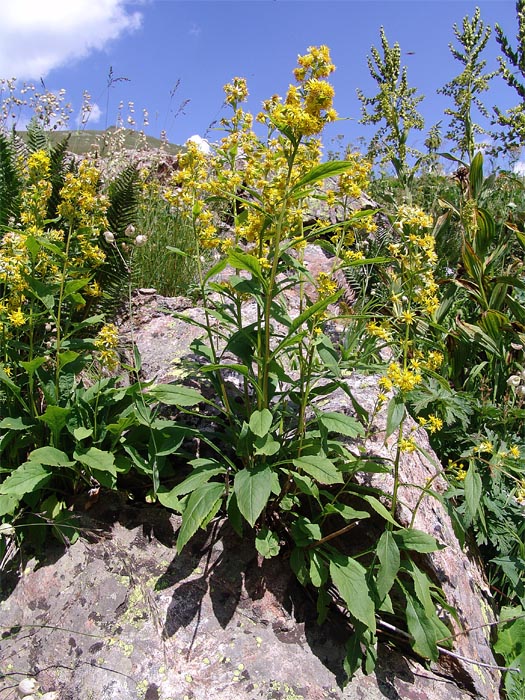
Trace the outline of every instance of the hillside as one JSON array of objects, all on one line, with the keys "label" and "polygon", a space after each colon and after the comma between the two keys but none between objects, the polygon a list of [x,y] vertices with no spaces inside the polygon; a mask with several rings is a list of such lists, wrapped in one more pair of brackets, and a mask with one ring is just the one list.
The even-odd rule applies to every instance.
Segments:
[{"label": "hillside", "polygon": [[[103,150],[114,137],[118,127],[112,126],[105,130],[47,131],[46,136],[50,143],[54,144],[59,142],[69,135],[69,150],[78,155],[84,154],[97,148]],[[122,147],[127,150],[143,149],[145,145],[151,150],[163,149],[170,154],[177,154],[182,148],[178,145],[164,142],[159,139],[145,135],[138,131],[130,129],[120,129],[123,135]],[[18,131],[18,135],[23,139],[27,138],[27,131]]]}]

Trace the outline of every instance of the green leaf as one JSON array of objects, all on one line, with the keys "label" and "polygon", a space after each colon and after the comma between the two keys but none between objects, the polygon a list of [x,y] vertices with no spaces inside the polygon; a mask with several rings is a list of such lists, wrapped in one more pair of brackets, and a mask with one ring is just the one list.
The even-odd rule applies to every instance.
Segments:
[{"label": "green leaf", "polygon": [[197,390],[188,387],[169,384],[159,384],[148,389],[146,393],[156,400],[167,405],[173,405],[185,407],[192,407],[203,401],[204,397]]},{"label": "green leaf", "polygon": [[27,417],[5,417],[0,423],[0,428],[10,430],[24,430],[31,427],[35,425],[34,421]]},{"label": "green leaf", "polygon": [[48,466],[55,466],[59,467],[64,466],[71,466],[75,463],[69,460],[69,456],[60,450],[50,446],[45,446],[47,447],[38,448],[32,451],[29,456],[30,457],[30,461],[35,462]]},{"label": "green leaf", "polygon": [[271,412],[266,408],[260,411],[258,410],[254,411],[250,417],[249,426],[252,433],[260,437],[265,437],[271,429],[273,418]]},{"label": "green leaf", "polygon": [[406,601],[406,617],[408,630],[413,638],[413,645],[414,651],[425,658],[437,661],[439,654],[437,647],[437,635],[435,626],[420,603],[406,590],[404,590]]},{"label": "green leaf", "polygon": [[375,608],[369,592],[365,568],[352,558],[344,555],[339,554],[330,560],[330,574],[333,582],[352,616],[364,623],[374,634],[376,630]]},{"label": "green leaf", "polygon": [[95,469],[99,471],[108,472],[116,476],[116,468],[113,454],[95,447],[90,447],[86,449],[80,448],[76,450],[73,455],[75,459],[86,466],[91,469]]},{"label": "green leaf", "polygon": [[178,554],[206,520],[211,512],[215,511],[218,502],[222,499],[224,492],[224,484],[215,482],[211,482],[201,486],[190,495],[183,513],[182,524],[178,534],[176,547]]},{"label": "green leaf", "polygon": [[32,361],[24,362],[26,361],[20,361],[20,365],[24,368],[29,375],[32,376],[36,370],[46,362],[49,358],[42,356],[34,358]]},{"label": "green leaf", "polygon": [[[328,503],[324,508],[324,514],[336,514],[343,518],[346,522],[359,521],[370,517],[370,513],[366,511],[358,510],[346,504],[336,501],[333,503]],[[328,498],[333,498],[333,496],[323,490],[322,495]]]},{"label": "green leaf", "polygon": [[321,540],[322,536],[322,532],[319,524],[311,522],[308,518],[302,516],[295,519],[291,526],[291,533],[295,543],[300,547],[306,547]]},{"label": "green leaf", "polygon": [[45,411],[38,419],[47,424],[56,436],[58,436],[65,425],[69,416],[72,412],[72,408],[66,408],[54,405],[48,405]]},{"label": "green leaf", "polygon": [[469,177],[472,194],[474,199],[477,199],[478,195],[480,194],[483,183],[483,156],[481,152],[478,152],[471,161],[469,172]]},{"label": "green leaf", "polygon": [[362,425],[354,418],[338,412],[330,412],[328,413],[323,413],[318,415],[318,420],[328,431],[338,433],[338,434],[353,438],[364,435],[364,430]]},{"label": "green leaf", "polygon": [[399,549],[424,553],[428,553],[439,550],[445,547],[439,544],[434,537],[422,531],[411,528],[408,529],[402,528],[393,533],[393,536]]},{"label": "green leaf", "polygon": [[481,347],[490,353],[500,357],[501,352],[499,347],[493,339],[478,325],[472,324],[458,319],[456,322],[457,327],[461,333],[468,341],[476,343]]},{"label": "green leaf", "polygon": [[307,455],[293,460],[293,463],[296,468],[305,472],[315,479],[319,484],[330,484],[343,483],[342,474],[331,460],[325,457],[318,455]]},{"label": "green leaf", "polygon": [[522,656],[522,669],[525,673],[525,658],[524,654],[525,650],[525,611],[519,606],[515,607],[503,607],[500,614],[500,624],[498,627],[498,635],[497,640],[494,646],[495,651],[502,655],[508,663],[515,665],[514,660]]},{"label": "green leaf", "polygon": [[254,442],[254,448],[255,446],[254,455],[264,455],[271,456],[275,454],[280,450],[281,446],[279,442],[273,439],[271,435],[267,435],[262,438],[256,438]]},{"label": "green leaf", "polygon": [[257,519],[268,502],[271,493],[272,485],[272,470],[268,467],[257,467],[253,469],[242,469],[235,475],[234,482],[234,489],[237,499],[237,504],[240,511],[243,516],[253,528]]},{"label": "green leaf", "polygon": [[59,368],[62,368],[69,364],[73,362],[79,357],[79,353],[72,350],[67,350],[59,353],[58,360]]},{"label": "green leaf", "polygon": [[227,266],[228,262],[226,258],[222,258],[207,272],[204,278],[205,283],[210,279],[215,276],[221,273]]},{"label": "green leaf", "polygon": [[27,493],[35,491],[51,478],[52,473],[46,469],[39,463],[28,461],[23,464],[8,476],[0,486],[0,494],[6,495],[10,494],[19,498]]},{"label": "green leaf", "polygon": [[166,498],[177,498],[180,496],[185,495],[199,488],[210,480],[214,476],[226,473],[226,468],[222,465],[214,460],[210,460],[207,464],[204,464],[194,469],[192,473],[183,481],[175,486],[166,496]]},{"label": "green leaf", "polygon": [[393,525],[398,527],[399,525],[392,515],[382,503],[378,499],[371,495],[365,495],[361,497],[369,503],[372,508],[387,521]]},{"label": "green leaf", "polygon": [[268,559],[278,555],[280,550],[279,538],[275,533],[265,526],[257,534],[255,541],[256,548],[259,554],[264,558]]},{"label": "green leaf", "polygon": [[328,569],[323,559],[317,551],[314,550],[309,553],[310,557],[310,568],[309,573],[311,582],[315,587],[320,588],[326,583],[328,576]]},{"label": "green leaf", "polygon": [[80,441],[87,438],[92,436],[93,432],[93,429],[89,429],[83,426],[73,429],[73,435],[76,441]]},{"label": "green leaf", "polygon": [[387,414],[386,433],[387,438],[395,432],[398,429],[404,418],[406,410],[402,395],[401,394],[397,394],[391,398],[389,402]]},{"label": "green leaf", "polygon": [[317,500],[319,500],[319,490],[317,484],[309,477],[303,474],[300,474],[295,471],[285,470],[285,472],[291,476],[294,480],[296,484],[300,491],[306,495],[314,497]]},{"label": "green leaf", "polygon": [[0,517],[4,517],[6,515],[14,515],[18,505],[20,499],[12,494],[7,495],[0,495]]},{"label": "green leaf", "polygon": [[474,518],[479,508],[482,494],[482,480],[473,463],[471,462],[464,481],[464,492],[465,504],[472,520]]},{"label": "green leaf", "polygon": [[[343,292],[342,289],[329,297],[321,299],[305,309],[306,310],[292,321],[287,338],[300,328],[308,319],[317,314],[324,311],[327,307],[336,302],[341,296]],[[273,353],[272,357],[276,355],[284,342],[283,340]]]},{"label": "green leaf", "polygon": [[351,163],[347,161],[329,161],[316,166],[315,166],[298,181],[294,185],[290,190],[290,195],[303,196],[307,194],[299,191],[307,185],[311,185],[321,180],[339,175],[346,172],[353,167]]},{"label": "green leaf", "polygon": [[227,260],[231,266],[237,269],[245,270],[249,272],[258,279],[263,280],[263,277],[259,260],[255,256],[236,250],[231,250],[228,254]]},{"label": "green leaf", "polygon": [[376,550],[380,565],[378,572],[376,581],[379,597],[381,601],[386,597],[394,582],[400,567],[400,553],[391,530],[385,530],[379,539]]}]

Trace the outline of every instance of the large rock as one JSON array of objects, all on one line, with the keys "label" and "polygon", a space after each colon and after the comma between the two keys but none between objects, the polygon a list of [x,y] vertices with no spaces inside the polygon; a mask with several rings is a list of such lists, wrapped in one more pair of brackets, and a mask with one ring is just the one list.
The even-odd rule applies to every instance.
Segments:
[{"label": "large rock", "polygon": [[[446,510],[438,499],[421,491],[430,486],[439,495],[446,486],[424,430],[418,428],[417,439],[430,458],[419,452],[401,455],[398,521],[409,526],[415,510],[414,526],[435,536],[446,547],[423,558],[421,563],[436,582],[440,583],[448,603],[456,608],[460,622],[450,621],[456,633],[453,657],[442,655],[437,664],[425,665],[411,654],[408,646],[403,654],[388,643],[389,636],[381,637],[377,670],[370,676],[357,675],[346,688],[341,687],[344,642],[349,633],[345,619],[335,610],[322,628],[316,625],[315,604],[294,581],[286,561],[279,558],[261,562],[247,540],[240,540],[221,519],[197,536],[178,557],[173,546],[179,519],[159,507],[137,507],[122,501],[118,495],[107,496],[82,516],[83,538],[66,551],[52,550],[40,565],[29,565],[1,604],[0,613],[4,630],[0,648],[0,700],[15,698],[14,687],[23,676],[35,676],[45,691],[59,690],[61,700],[132,700],[288,700],[405,698],[411,700],[496,700],[500,680],[488,642],[493,617],[488,587],[475,558],[460,548]],[[180,369],[173,359],[184,359],[200,330],[159,310],[163,307],[198,318],[202,311],[185,300],[164,300],[147,294],[137,297],[134,313],[134,339],[141,351],[144,378],[166,380],[177,375]],[[374,418],[374,429],[364,447],[368,455],[393,460],[396,442],[385,438],[385,408]],[[371,412],[378,394],[376,378],[354,375],[347,380],[355,399]],[[354,407],[344,391],[333,394],[322,408],[352,413]],[[393,489],[391,474],[373,474],[359,479],[388,493]]]},{"label": "large rock", "polygon": [[40,565],[30,562],[12,593],[0,605],[3,632],[0,649],[0,699],[16,698],[15,687],[23,677],[35,677],[44,691],[57,690],[60,700],[267,700],[382,700],[386,697],[416,700],[468,700],[473,695],[459,687],[451,674],[429,670],[408,655],[404,656],[386,644],[380,644],[378,668],[368,677],[359,673],[347,687],[342,689],[342,652],[347,631],[344,619],[335,612],[323,627],[316,626],[314,605],[295,584],[286,563],[278,560],[260,562],[246,542],[241,540],[220,519],[177,556],[172,545],[179,520],[159,508],[129,506],[112,496],[98,503],[89,518],[83,517],[84,536],[65,552],[53,549]]}]

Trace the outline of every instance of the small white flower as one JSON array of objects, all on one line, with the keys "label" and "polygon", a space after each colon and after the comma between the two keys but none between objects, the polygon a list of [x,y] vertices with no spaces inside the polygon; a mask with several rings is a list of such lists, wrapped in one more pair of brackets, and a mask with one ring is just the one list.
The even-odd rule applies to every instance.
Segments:
[{"label": "small white flower", "polygon": [[518,387],[520,385],[521,381],[521,377],[518,375],[511,375],[507,380],[507,384],[510,386],[514,387]]},{"label": "small white flower", "polygon": [[525,386],[523,385],[521,385],[516,389],[516,393],[521,396],[524,397],[525,397]]},{"label": "small white flower", "polygon": [[126,228],[124,232],[127,237],[133,238],[135,233],[135,227],[133,224],[129,224]]},{"label": "small white flower", "polygon": [[23,697],[31,695],[39,689],[39,683],[33,678],[25,678],[18,684],[18,693],[20,697]]},{"label": "small white flower", "polygon": [[111,244],[115,242],[115,238],[114,234],[110,231],[105,231],[103,235],[105,239],[108,244]]},{"label": "small white flower", "polygon": [[147,241],[147,236],[143,235],[138,235],[135,239],[135,245],[138,247],[144,246]]},{"label": "small white flower", "polygon": [[3,523],[1,524],[0,525],[0,536],[13,536],[15,533],[15,528],[9,523]]}]

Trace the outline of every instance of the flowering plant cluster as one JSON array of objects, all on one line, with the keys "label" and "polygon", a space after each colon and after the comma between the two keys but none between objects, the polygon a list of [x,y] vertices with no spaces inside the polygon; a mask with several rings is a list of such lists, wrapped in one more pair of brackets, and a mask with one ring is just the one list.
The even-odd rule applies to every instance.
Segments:
[{"label": "flowering plant cluster", "polygon": [[[375,498],[355,490],[353,476],[357,470],[381,468],[350,453],[344,439],[360,440],[366,428],[352,416],[323,410],[322,400],[334,390],[345,387],[343,361],[326,330],[342,291],[337,277],[347,269],[386,261],[366,257],[365,237],[376,229],[370,212],[351,207],[366,186],[370,166],[354,153],[348,159],[323,162],[320,137],[324,125],[335,119],[333,88],[327,79],[334,70],[327,47],[311,47],[306,55],[299,56],[293,84],[284,99],[273,95],[256,119],[268,129],[264,140],[255,135],[252,115],[242,108],[248,94],[246,82],[238,77],[224,88],[233,116],[220,122],[226,133],[209,155],[190,142],[181,155],[166,198],[193,223],[204,321],[193,321],[206,335],[194,343],[194,351],[204,359],[194,371],[212,383],[216,399],[213,430],[227,439],[208,443],[218,457],[194,459],[191,475],[170,490],[159,489],[160,502],[183,515],[177,543],[179,551],[222,505],[239,535],[248,527],[260,556],[273,557],[289,542],[291,567],[302,584],[317,588],[320,620],[325,618],[333,593],[346,608],[358,643],[349,642],[345,667],[350,676],[361,666],[372,671],[376,656],[376,615],[383,606],[390,609],[403,560],[417,567],[404,531],[395,527],[396,491],[389,512]],[[428,219],[419,211],[401,210],[398,221],[405,245],[391,261],[392,296],[398,298],[395,317],[374,322],[386,334],[397,334],[403,341],[383,381],[398,384],[401,400],[417,384],[425,367],[437,368],[442,358],[426,347],[424,357],[413,338],[434,311],[437,290],[431,273],[435,257]],[[393,546],[398,554],[386,564],[380,557],[367,566],[346,551],[339,537],[357,525],[354,509],[344,510],[347,496],[384,515],[387,531],[375,547]],[[437,640],[448,636],[448,631],[431,608],[421,612],[433,631],[424,644],[418,631],[407,621],[417,648],[433,658],[437,655]],[[304,252],[310,241],[319,242],[333,256],[331,269],[310,274]],[[311,201],[323,202],[327,209],[336,208],[345,215],[335,225],[323,214],[311,223]],[[401,585],[398,591],[412,606],[415,596],[411,586]],[[429,552],[438,546],[433,538],[420,533]],[[215,263],[209,271],[204,268],[205,254],[212,252]],[[288,297],[293,291],[297,296],[297,307],[292,317]],[[428,424],[437,431],[440,418],[428,416]],[[412,439],[400,433],[400,445],[408,444]],[[399,453],[394,471],[397,491]]]}]

